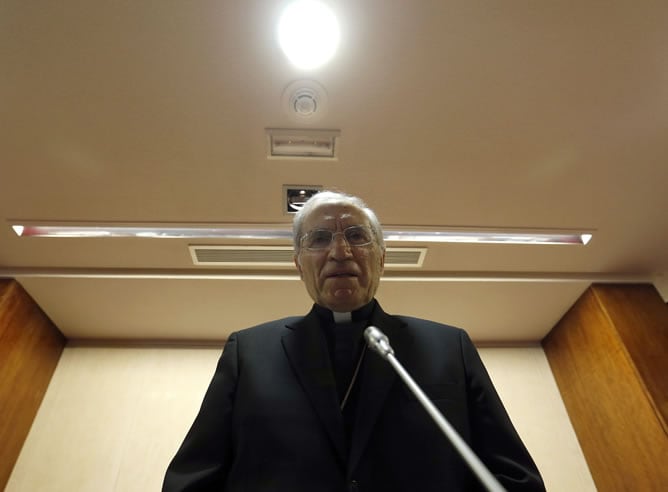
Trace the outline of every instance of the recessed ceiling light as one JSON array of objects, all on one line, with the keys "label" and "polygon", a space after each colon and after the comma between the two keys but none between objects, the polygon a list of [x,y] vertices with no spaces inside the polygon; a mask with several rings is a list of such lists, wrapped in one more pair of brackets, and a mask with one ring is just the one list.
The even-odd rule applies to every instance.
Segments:
[{"label": "recessed ceiling light", "polygon": [[309,199],[322,190],[322,186],[316,185],[303,186],[291,185],[283,185],[284,203],[284,213],[291,214],[297,213],[305,204]]},{"label": "recessed ceiling light", "polygon": [[286,7],[280,18],[278,26],[278,37],[281,48],[292,63],[298,68],[305,70],[315,69],[321,66],[333,57],[338,46],[340,34],[338,22],[332,10],[323,3],[315,0],[297,0]]}]

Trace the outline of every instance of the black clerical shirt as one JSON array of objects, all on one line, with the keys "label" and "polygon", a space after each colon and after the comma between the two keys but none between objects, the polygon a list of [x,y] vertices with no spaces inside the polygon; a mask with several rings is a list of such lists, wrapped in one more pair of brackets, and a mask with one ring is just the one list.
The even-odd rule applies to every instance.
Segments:
[{"label": "black clerical shirt", "polygon": [[[359,383],[355,377],[356,368],[363,363],[362,359],[365,355],[363,333],[368,324],[376,304],[375,299],[360,309],[350,312],[348,316],[333,312],[316,304],[315,309],[321,321],[321,326],[325,336],[336,383],[339,400],[343,405],[342,411],[347,438],[349,443],[352,432],[358,397]],[[349,321],[336,322],[335,319],[348,319]]]}]

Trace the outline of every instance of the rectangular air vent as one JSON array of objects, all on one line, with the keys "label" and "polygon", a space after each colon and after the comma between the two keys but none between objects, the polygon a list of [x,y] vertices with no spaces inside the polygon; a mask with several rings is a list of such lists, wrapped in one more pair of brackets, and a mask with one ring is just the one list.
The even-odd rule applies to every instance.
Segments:
[{"label": "rectangular air vent", "polygon": [[336,160],[338,147],[337,144],[340,134],[340,130],[318,130],[296,129],[274,129],[270,128],[266,129],[267,139],[267,158],[272,159],[317,159]]},{"label": "rectangular air vent", "polygon": [[[194,265],[238,267],[294,267],[293,256],[293,248],[289,246],[232,246],[210,245],[190,245],[189,248]],[[421,268],[428,248],[387,248],[385,268],[398,267],[405,267]]]}]

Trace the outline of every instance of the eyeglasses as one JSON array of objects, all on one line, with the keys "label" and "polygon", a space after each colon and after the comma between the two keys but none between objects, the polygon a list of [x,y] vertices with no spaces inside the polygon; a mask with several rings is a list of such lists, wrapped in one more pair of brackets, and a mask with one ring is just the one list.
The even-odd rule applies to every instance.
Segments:
[{"label": "eyeglasses", "polygon": [[302,236],[300,242],[302,248],[313,251],[325,250],[330,248],[336,235],[344,235],[345,240],[350,247],[361,247],[366,246],[372,243],[374,239],[374,235],[370,227],[358,225],[360,226],[351,226],[339,232],[334,232],[327,229],[315,229]]}]

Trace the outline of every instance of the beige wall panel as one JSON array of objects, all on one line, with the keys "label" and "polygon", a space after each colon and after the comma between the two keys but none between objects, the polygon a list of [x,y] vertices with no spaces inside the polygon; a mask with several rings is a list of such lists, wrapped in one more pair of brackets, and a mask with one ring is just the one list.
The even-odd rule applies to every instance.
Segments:
[{"label": "beige wall panel", "polygon": [[63,491],[122,492],[159,490],[165,468],[184,436],[198,409],[220,353],[220,349],[158,349],[70,347],[66,348],[7,487],[6,492]]},{"label": "beige wall panel", "polygon": [[539,347],[531,348],[481,348],[480,353],[501,398],[513,422],[541,472],[549,491],[560,491],[595,492],[596,488],[575,434],[543,350]]},{"label": "beige wall panel", "polygon": [[[32,492],[36,490],[52,492],[141,492],[159,490],[165,468],[181,442],[197,411],[220,354],[219,348],[103,348],[70,346],[66,348],[7,487],[7,492]],[[544,475],[550,491],[575,490],[585,492],[594,489],[541,348],[484,348],[481,354],[518,429]]]}]

